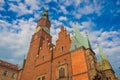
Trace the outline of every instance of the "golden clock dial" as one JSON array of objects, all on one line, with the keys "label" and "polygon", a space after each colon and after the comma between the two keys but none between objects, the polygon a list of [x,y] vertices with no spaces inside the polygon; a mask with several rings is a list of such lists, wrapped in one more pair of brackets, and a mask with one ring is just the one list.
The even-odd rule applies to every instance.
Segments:
[{"label": "golden clock dial", "polygon": [[49,33],[49,29],[46,27],[43,28],[43,29],[45,32]]},{"label": "golden clock dial", "polygon": [[36,28],[35,33],[36,33],[42,28],[40,26]]}]

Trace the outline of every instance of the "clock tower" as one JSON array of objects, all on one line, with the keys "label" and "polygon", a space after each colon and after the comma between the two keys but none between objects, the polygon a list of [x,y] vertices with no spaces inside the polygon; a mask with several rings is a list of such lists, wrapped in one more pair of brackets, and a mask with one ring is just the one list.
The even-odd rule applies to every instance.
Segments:
[{"label": "clock tower", "polygon": [[46,10],[44,10],[42,14],[42,17],[38,20],[36,30],[35,28],[35,32],[33,36],[33,40],[37,38],[36,37],[40,36],[39,37],[41,38],[40,43],[40,48],[42,46],[42,42],[46,39],[50,42],[51,42],[50,29],[50,24],[51,26],[49,19],[48,11]]},{"label": "clock tower", "polygon": [[[49,19],[48,11],[46,10],[44,10],[42,14],[42,16],[37,23],[37,24],[34,34],[33,33],[32,37],[28,53],[24,67],[21,78],[21,80],[35,80],[33,79],[36,63],[37,59],[39,60],[41,60],[37,58],[39,57],[40,58],[42,54],[41,52],[41,50],[42,52],[41,47],[42,49],[45,43],[50,43],[51,45],[52,41],[52,38],[50,34],[50,24],[51,26]],[[45,55],[44,57],[46,57]],[[50,57],[50,54],[49,55]]]},{"label": "clock tower", "polygon": [[36,31],[34,32],[38,32],[41,28],[42,29],[49,34],[50,34],[50,24],[48,12],[46,9],[42,14],[42,16],[39,20],[37,24]]}]

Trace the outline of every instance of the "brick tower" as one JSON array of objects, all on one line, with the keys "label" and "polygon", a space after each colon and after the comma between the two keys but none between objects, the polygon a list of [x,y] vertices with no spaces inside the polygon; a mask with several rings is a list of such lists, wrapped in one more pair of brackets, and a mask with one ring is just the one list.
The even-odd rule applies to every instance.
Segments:
[{"label": "brick tower", "polygon": [[[51,44],[51,39],[52,37],[50,35],[50,23],[49,19],[48,12],[46,9],[42,14],[42,16],[39,20],[37,24],[37,26],[34,34],[33,34],[29,49],[27,57],[23,71],[21,76],[21,80],[34,80],[33,77],[35,73],[34,73],[36,69],[35,66],[36,68],[36,64],[37,64],[42,63],[39,61],[39,63],[38,62],[38,60],[37,60],[39,56],[40,60],[43,60],[44,60],[45,57],[47,60],[50,60],[51,59],[51,55],[49,52],[49,54],[46,52],[46,54],[44,54],[44,51],[47,50],[45,51],[50,51],[51,50],[49,50],[52,45]],[[49,45],[46,47],[44,47],[44,45]],[[47,55],[47,59],[45,56]],[[41,49],[45,49],[46,50],[43,50]]]}]

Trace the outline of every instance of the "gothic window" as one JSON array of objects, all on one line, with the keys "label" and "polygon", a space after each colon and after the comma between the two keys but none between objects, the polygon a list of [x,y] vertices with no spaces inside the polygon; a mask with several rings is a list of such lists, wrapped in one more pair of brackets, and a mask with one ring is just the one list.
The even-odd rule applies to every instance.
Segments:
[{"label": "gothic window", "polygon": [[5,76],[9,75],[8,74],[8,71],[5,70],[3,74]]},{"label": "gothic window", "polygon": [[64,51],[64,47],[62,45],[61,49],[62,53]]},{"label": "gothic window", "polygon": [[65,69],[64,68],[60,68],[59,73],[59,78],[64,78],[65,76]]}]

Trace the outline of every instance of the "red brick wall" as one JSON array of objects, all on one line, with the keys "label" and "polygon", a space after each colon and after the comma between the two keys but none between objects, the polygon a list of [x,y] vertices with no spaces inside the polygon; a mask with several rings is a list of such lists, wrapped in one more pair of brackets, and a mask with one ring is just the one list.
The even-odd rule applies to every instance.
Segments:
[{"label": "red brick wall", "polygon": [[[68,75],[71,75],[72,72],[71,67],[71,60],[69,51],[71,42],[70,37],[70,36],[66,31],[66,30],[62,25],[61,30],[58,35],[58,40],[57,38],[56,44],[53,55],[52,71],[53,74],[52,75],[52,80],[56,80],[57,76],[57,72],[56,74],[58,67],[58,66],[59,61],[61,65],[62,64],[66,61],[67,65],[68,69],[67,67],[68,71]],[[64,48],[62,52],[62,45]]]},{"label": "red brick wall", "polygon": [[[88,74],[83,72],[87,72],[87,67],[85,57],[85,52],[83,48],[80,49],[71,53],[70,52],[69,50],[71,45],[70,35],[68,34],[67,33],[65,28],[63,27],[61,27],[61,32],[60,30],[58,38],[56,42],[56,47],[55,45],[52,52],[51,41],[51,36],[47,36],[49,35],[39,32],[38,36],[34,39],[35,35],[38,35],[36,34],[34,35],[32,40],[31,43],[27,58],[25,66],[23,71],[22,78],[21,80],[37,80],[38,77],[42,75],[44,75],[46,76],[46,80],[51,80],[51,76],[52,78],[52,80],[56,80],[57,78],[58,73],[57,72],[59,62],[61,64],[66,63],[67,65],[67,78],[68,76],[70,80],[70,76],[75,75],[81,73],[85,73],[78,76],[73,76],[72,80],[88,80]],[[44,35],[44,36],[45,40],[42,43],[44,44],[39,48],[40,44],[40,38],[38,37],[43,36]],[[44,62],[42,59],[43,55],[44,57]],[[62,46],[64,47],[63,52],[62,50]],[[39,35],[41,34],[39,33],[44,34],[43,35]],[[52,53],[53,55],[53,60],[52,57]]]},{"label": "red brick wall", "polygon": [[[82,47],[77,50],[72,52],[71,53],[71,61],[72,65],[73,77],[73,80],[88,80],[88,75],[87,71],[88,71],[85,57],[85,51]],[[76,76],[74,76],[74,75],[78,75]]]},{"label": "red brick wall", "polygon": [[[38,31],[40,32],[34,34],[31,41],[29,50],[26,61],[25,66],[23,72],[23,74],[21,80],[29,80],[33,79],[33,77],[35,66],[36,60],[39,53],[38,53],[40,50],[40,46],[42,46],[41,43],[45,44],[44,43],[44,40],[40,38],[43,37],[46,41],[47,39],[50,43],[51,39],[51,35],[50,37],[49,34],[48,34],[42,30]],[[44,56],[45,55],[45,51],[43,51]],[[50,55],[49,57],[51,57]],[[47,57],[46,59],[48,59]]]}]

